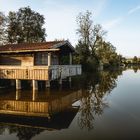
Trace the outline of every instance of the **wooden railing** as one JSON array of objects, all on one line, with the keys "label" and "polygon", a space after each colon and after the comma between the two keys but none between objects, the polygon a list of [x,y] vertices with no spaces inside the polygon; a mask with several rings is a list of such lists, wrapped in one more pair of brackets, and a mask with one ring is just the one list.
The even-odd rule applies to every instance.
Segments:
[{"label": "wooden railing", "polygon": [[60,78],[62,79],[70,76],[79,75],[81,74],[81,66],[79,65],[53,65],[51,66],[34,66],[30,67],[16,66],[0,66],[0,79],[14,79],[29,80],[33,80],[31,79],[38,80],[54,80]]},{"label": "wooden railing", "polygon": [[81,65],[54,65],[50,66],[50,71],[49,75],[51,80],[58,79],[59,78],[63,79],[67,77],[78,75],[81,75],[82,71],[81,69]]},{"label": "wooden railing", "polygon": [[19,79],[28,80],[32,79],[39,80],[48,80],[48,67],[46,66],[39,66],[41,67],[37,66],[29,67],[11,66],[0,66],[0,79]]}]

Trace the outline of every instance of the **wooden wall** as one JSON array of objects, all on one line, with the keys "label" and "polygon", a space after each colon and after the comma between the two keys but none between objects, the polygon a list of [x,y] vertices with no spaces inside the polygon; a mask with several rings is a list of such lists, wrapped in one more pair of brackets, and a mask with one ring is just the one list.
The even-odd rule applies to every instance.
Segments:
[{"label": "wooden wall", "polygon": [[32,56],[1,56],[0,59],[0,65],[11,65],[16,66],[14,65],[25,66],[33,66],[34,64],[34,57]]}]

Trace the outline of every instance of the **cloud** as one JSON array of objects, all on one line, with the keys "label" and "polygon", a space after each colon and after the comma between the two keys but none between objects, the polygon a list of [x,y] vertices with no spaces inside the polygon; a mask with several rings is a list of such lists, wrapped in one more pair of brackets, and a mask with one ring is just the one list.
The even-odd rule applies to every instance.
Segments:
[{"label": "cloud", "polygon": [[108,30],[117,26],[121,23],[124,18],[122,17],[118,17],[120,18],[116,18],[109,21],[104,24],[104,28],[107,30]]},{"label": "cloud", "polygon": [[135,6],[137,7],[131,9],[128,11],[128,15],[132,14],[140,10],[140,4],[139,6]]},{"label": "cloud", "polygon": [[110,20],[104,24],[104,28],[108,30],[113,28],[117,26],[124,20],[130,16],[128,15],[130,15],[140,10],[140,4],[139,6],[135,6],[137,7],[131,9],[124,15],[120,17]]}]

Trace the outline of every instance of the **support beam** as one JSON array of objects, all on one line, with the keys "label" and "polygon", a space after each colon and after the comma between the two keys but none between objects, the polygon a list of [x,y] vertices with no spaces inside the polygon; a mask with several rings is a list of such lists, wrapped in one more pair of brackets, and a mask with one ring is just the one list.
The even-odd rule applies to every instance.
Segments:
[{"label": "support beam", "polygon": [[48,66],[52,65],[51,64],[51,53],[49,51],[48,56]]},{"label": "support beam", "polygon": [[16,100],[19,100],[21,96],[21,91],[20,90],[16,90]]},{"label": "support beam", "polygon": [[69,64],[72,65],[72,53],[69,53]]},{"label": "support beam", "polygon": [[68,76],[69,84],[70,89],[71,87],[71,81],[72,81],[70,76],[69,78]]},{"label": "support beam", "polygon": [[46,82],[46,88],[49,88],[50,86],[50,81],[48,79]]},{"label": "support beam", "polygon": [[61,92],[62,88],[62,79],[60,77],[59,82],[59,89]]},{"label": "support beam", "polygon": [[32,97],[32,101],[35,101],[37,97],[38,93],[38,91],[37,90],[33,90]]},{"label": "support beam", "polygon": [[62,85],[62,78],[59,79],[59,84]]},{"label": "support beam", "polygon": [[17,79],[16,80],[16,90],[20,90],[21,88],[21,80]]},{"label": "support beam", "polygon": [[32,84],[33,90],[38,90],[38,84],[37,80],[32,80]]}]

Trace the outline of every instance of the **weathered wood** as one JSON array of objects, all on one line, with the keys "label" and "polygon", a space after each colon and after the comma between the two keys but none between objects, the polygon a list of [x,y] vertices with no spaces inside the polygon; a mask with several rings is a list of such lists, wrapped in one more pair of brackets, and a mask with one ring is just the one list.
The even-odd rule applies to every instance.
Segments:
[{"label": "weathered wood", "polygon": [[21,88],[21,81],[18,79],[16,79],[16,90],[20,90]]},{"label": "weathered wood", "polygon": [[78,75],[82,74],[81,73],[81,65],[52,65],[50,66],[34,66],[30,67],[16,66],[0,66],[0,79],[12,79],[29,80],[52,80],[59,79],[59,78],[63,79],[67,77]]},{"label": "weathered wood", "polygon": [[37,80],[32,80],[33,91],[38,90],[38,84]]},{"label": "weathered wood", "polygon": [[59,79],[64,79],[64,78],[73,76],[77,75],[81,75],[81,65],[54,65],[50,67],[50,75],[49,76],[51,77],[48,77],[52,80]]},{"label": "weathered wood", "polygon": [[30,67],[10,66],[0,66],[0,79],[14,79],[29,80],[48,80],[48,67],[46,66],[38,66]]}]

